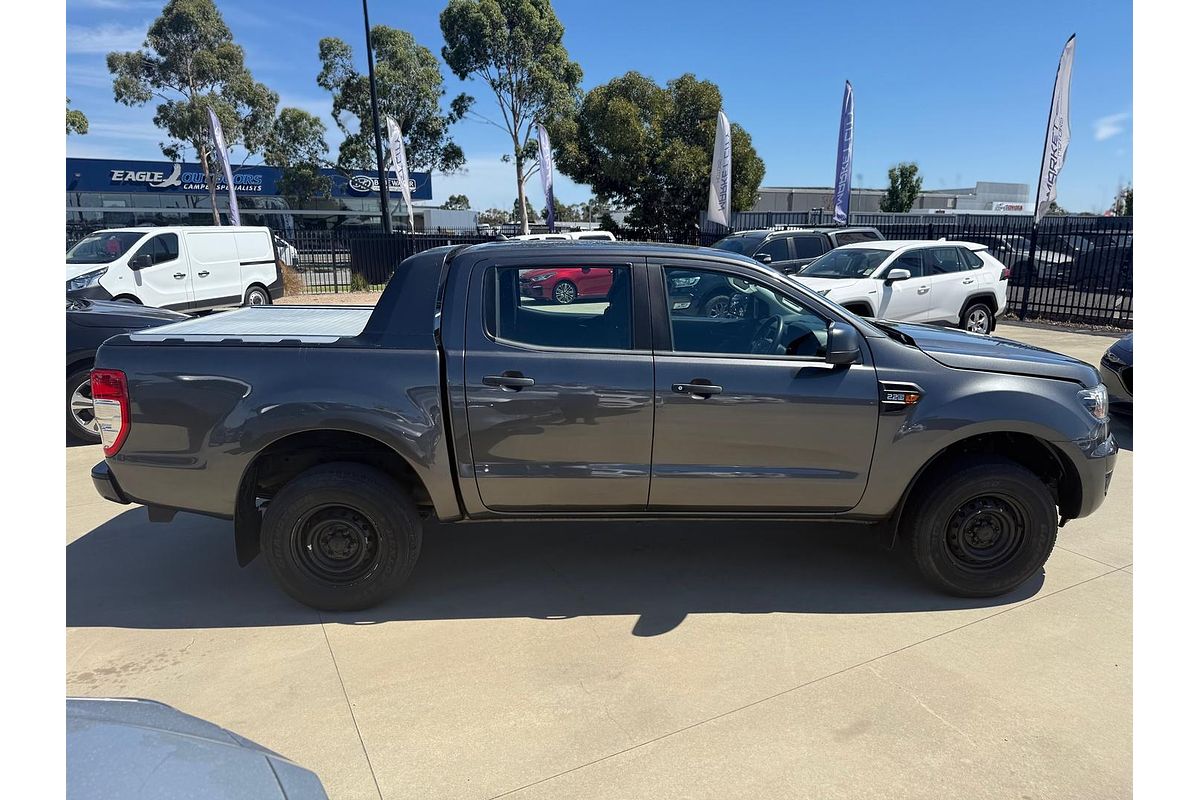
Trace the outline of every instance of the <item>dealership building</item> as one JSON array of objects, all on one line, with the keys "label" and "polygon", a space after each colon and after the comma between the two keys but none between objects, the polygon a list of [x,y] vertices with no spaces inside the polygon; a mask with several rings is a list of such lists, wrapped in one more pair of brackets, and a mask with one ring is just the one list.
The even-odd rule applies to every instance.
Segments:
[{"label": "dealership building", "polygon": [[[946,213],[950,212],[971,213],[1032,213],[1029,184],[1017,183],[978,182],[971,188],[922,190],[913,205],[912,212]],[[834,188],[830,187],[761,187],[757,202],[751,210],[755,212],[804,212],[819,209],[832,213]],[[886,190],[854,187],[851,192],[851,212],[878,213]]]},{"label": "dealership building", "polygon": [[[115,227],[212,224],[211,203],[203,168],[197,163],[111,159],[66,158],[66,217],[68,233]],[[321,170],[332,181],[329,196],[297,200],[281,195],[278,186],[283,170],[268,166],[243,166],[234,168],[233,177],[241,221],[245,225],[265,225],[288,236],[298,230],[366,227],[379,228],[380,220],[378,175],[374,172]],[[477,212],[444,210],[413,202],[414,227],[418,230],[470,228],[476,225]],[[407,228],[408,218],[398,180],[391,174],[389,184],[390,206],[394,229]],[[429,201],[433,198],[430,173],[414,172],[409,175],[413,201]],[[217,206],[224,219],[228,211],[229,196],[224,175],[217,178]]]}]

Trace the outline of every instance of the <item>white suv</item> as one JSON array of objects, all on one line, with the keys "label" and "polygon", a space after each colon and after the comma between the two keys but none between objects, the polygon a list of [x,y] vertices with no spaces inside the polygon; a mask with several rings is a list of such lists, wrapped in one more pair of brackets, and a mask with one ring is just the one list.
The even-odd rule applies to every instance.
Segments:
[{"label": "white suv", "polygon": [[895,321],[951,323],[974,333],[989,333],[994,329],[997,316],[1005,310],[1009,269],[985,251],[987,246],[970,242],[940,241],[877,241],[848,244],[831,251],[810,264],[793,279],[861,316],[884,318]]}]

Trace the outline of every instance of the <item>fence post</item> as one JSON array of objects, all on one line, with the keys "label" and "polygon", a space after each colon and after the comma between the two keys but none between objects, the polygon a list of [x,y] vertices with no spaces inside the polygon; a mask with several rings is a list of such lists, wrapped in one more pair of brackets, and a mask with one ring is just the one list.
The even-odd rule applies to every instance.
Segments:
[{"label": "fence post", "polygon": [[1035,260],[1037,245],[1039,225],[1035,217],[1030,239],[1029,256],[1029,263],[1022,297],[1021,308],[1018,316],[1021,321],[1026,320],[1029,300],[1031,288],[1036,274],[1036,264]]},{"label": "fence post", "polygon": [[336,255],[336,235],[334,231],[330,231],[330,249],[332,272],[333,279],[334,293],[339,293],[339,285],[338,269]]}]

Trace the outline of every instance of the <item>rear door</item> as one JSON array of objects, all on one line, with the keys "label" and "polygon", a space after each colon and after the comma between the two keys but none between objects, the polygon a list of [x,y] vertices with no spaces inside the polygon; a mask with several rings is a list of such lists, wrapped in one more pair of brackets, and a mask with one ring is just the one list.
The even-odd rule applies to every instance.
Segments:
[{"label": "rear door", "polygon": [[[865,490],[878,422],[878,385],[864,345],[864,362],[847,367],[825,364],[824,351],[828,319],[782,286],[734,267],[673,260],[649,267],[654,322],[656,407],[650,509],[777,512],[845,510],[856,506]],[[667,287],[702,275],[728,281],[736,300],[725,317],[698,316],[668,307]]]},{"label": "rear door", "polygon": [[196,310],[240,304],[243,298],[241,283],[241,270],[234,231],[184,231],[194,290],[192,308]]},{"label": "rear door", "polygon": [[[465,332],[465,395],[468,436],[475,482],[483,506],[495,511],[644,510],[647,502],[653,423],[654,364],[650,351],[644,265],[591,255],[582,264],[577,256],[569,264],[540,257],[476,264],[470,277]],[[584,268],[609,276],[610,288],[600,298],[563,306],[536,305],[520,293],[521,273],[537,273],[565,267]]]},{"label": "rear door", "polygon": [[[162,233],[145,240],[133,253],[128,260],[139,300],[146,306],[182,310],[190,308],[192,301],[192,283],[193,277],[185,259],[180,257],[179,236],[175,233]],[[141,256],[149,256],[152,264],[137,268],[133,266]]]}]

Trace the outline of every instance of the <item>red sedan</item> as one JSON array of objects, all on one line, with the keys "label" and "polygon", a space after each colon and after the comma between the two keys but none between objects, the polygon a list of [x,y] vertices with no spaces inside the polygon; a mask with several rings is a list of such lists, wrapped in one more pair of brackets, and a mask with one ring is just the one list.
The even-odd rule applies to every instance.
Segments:
[{"label": "red sedan", "polygon": [[586,268],[552,268],[523,270],[520,276],[520,288],[522,296],[541,301],[548,301],[563,305],[567,305],[582,299],[604,299],[612,287],[612,269]]}]

